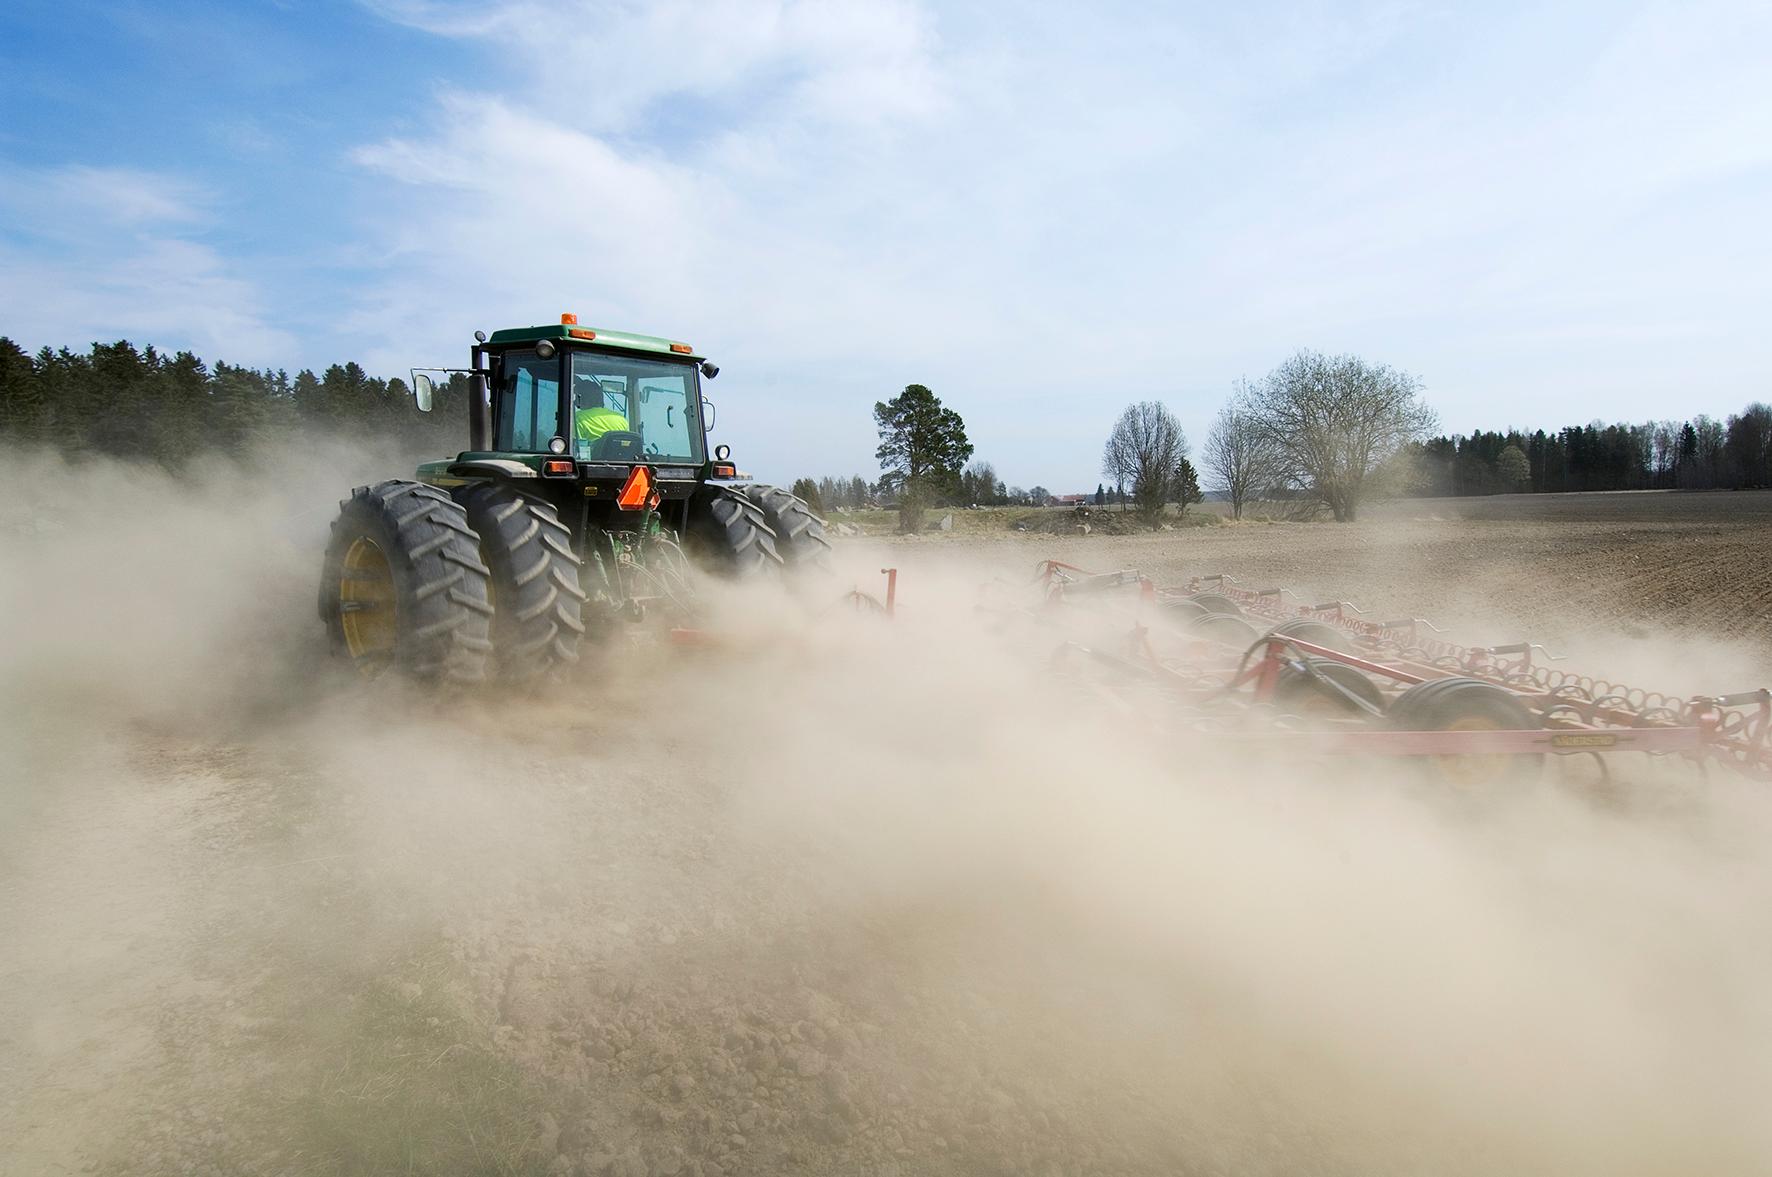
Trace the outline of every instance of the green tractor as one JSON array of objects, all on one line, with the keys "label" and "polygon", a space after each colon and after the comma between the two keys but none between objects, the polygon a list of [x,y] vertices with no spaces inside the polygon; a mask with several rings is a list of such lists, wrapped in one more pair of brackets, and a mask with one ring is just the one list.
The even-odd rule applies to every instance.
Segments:
[{"label": "green tractor", "polygon": [[[359,487],[342,503],[325,556],[319,606],[333,649],[370,677],[389,672],[432,682],[478,682],[490,671],[507,680],[531,678],[576,661],[581,643],[657,609],[685,610],[691,597],[691,565],[732,577],[828,570],[830,548],[823,523],[802,500],[780,489],[752,483],[730,462],[729,446],[708,447],[709,412],[700,386],[719,370],[686,344],[655,337],[583,327],[566,314],[560,324],[476,333],[468,375],[468,449],[455,457],[421,464],[415,478]],[[428,375],[414,374],[418,408],[430,411],[435,386]]]}]

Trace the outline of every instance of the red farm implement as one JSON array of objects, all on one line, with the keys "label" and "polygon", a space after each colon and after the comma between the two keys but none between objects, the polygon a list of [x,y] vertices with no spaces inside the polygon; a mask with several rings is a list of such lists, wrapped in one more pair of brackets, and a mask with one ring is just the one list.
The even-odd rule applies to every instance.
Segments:
[{"label": "red farm implement", "polygon": [[1613,753],[1632,752],[1704,765],[1719,762],[1755,779],[1772,780],[1772,693],[1764,689],[1725,695],[1682,697],[1573,673],[1535,643],[1472,647],[1454,644],[1422,618],[1373,621],[1349,601],[1308,604],[1286,589],[1247,590],[1228,576],[1198,577],[1181,590],[1162,590],[1134,569],[1098,574],[1050,559],[1037,567],[1033,597],[1008,607],[1028,618],[1063,625],[1084,620],[1092,640],[1065,639],[1057,649],[1059,663],[1088,665],[1119,684],[1149,686],[1175,697],[1181,722],[1230,742],[1252,742],[1305,754],[1423,758],[1451,781],[1474,783],[1537,773],[1547,756],[1591,755],[1602,770]]}]

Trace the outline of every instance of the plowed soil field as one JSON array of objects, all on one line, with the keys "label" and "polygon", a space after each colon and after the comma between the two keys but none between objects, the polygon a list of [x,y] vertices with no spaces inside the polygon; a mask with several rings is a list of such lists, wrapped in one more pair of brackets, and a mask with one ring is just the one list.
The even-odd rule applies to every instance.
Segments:
[{"label": "plowed soil field", "polygon": [[327,452],[199,472],[188,480],[17,455],[0,471],[0,1172],[128,1174],[506,1173],[577,1177],[761,1174],[1757,1174],[1771,1171],[1772,809],[1762,784],[1685,775],[1641,800],[1544,787],[1479,798],[1427,795],[1409,774],[1228,756],[1180,735],[1161,710],[1106,706],[1051,675],[1048,652],[975,610],[979,582],[1023,577],[1046,554],[1102,568],[1138,565],[1165,582],[1216,571],[1438,620],[1468,638],[1534,636],[1650,676],[1749,686],[1768,649],[1767,495],[1626,496],[1389,505],[1354,526],[1251,524],[1124,538],[1008,535],[839,543],[846,582],[874,586],[880,566],[903,569],[901,618],[890,626],[836,609],[830,585],[793,594],[708,588],[713,647],[637,643],[604,652],[546,692],[439,695],[352,677],[324,656],[313,604],[319,552],[338,496],[381,466],[375,455]]}]

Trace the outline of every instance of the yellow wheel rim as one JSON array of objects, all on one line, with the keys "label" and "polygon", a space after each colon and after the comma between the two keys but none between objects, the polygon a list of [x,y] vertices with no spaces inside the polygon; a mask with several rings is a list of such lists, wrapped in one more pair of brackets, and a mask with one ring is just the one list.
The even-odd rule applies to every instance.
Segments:
[{"label": "yellow wheel rim", "polygon": [[1288,702],[1288,707],[1301,718],[1321,719],[1340,718],[1356,713],[1357,709],[1340,696],[1330,694],[1328,689],[1314,683],[1300,690],[1298,696]]},{"label": "yellow wheel rim", "polygon": [[393,659],[397,640],[397,618],[394,586],[389,562],[378,545],[366,537],[357,537],[346,551],[341,569],[339,591],[342,633],[347,650],[360,670],[371,675],[379,672]]},{"label": "yellow wheel rim", "polygon": [[[1440,771],[1449,782],[1461,787],[1474,787],[1494,783],[1506,777],[1512,765],[1512,757],[1501,754],[1483,755],[1451,755],[1435,757]],[[1446,731],[1494,731],[1505,730],[1493,719],[1473,716],[1458,720],[1440,729]]]}]

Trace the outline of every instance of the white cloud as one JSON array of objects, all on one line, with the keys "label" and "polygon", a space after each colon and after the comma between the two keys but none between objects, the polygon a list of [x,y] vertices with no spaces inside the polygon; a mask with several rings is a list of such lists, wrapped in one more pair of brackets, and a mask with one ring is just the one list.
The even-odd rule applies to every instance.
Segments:
[{"label": "white cloud", "polygon": [[[1765,379],[1772,355],[1752,308],[1767,303],[1772,237],[1752,207],[1770,194],[1772,91],[1761,67],[1772,35],[1748,6],[1469,10],[1389,4],[1260,5],[1166,15],[1005,5],[938,11],[903,2],[384,3],[384,14],[487,47],[479,85],[440,92],[433,120],[417,132],[362,147],[357,161],[397,184],[375,256],[393,278],[369,284],[351,324],[365,338],[396,340],[369,360],[391,371],[414,361],[413,342],[456,356],[470,331],[577,312],[588,322],[686,336],[723,358],[723,434],[772,476],[870,466],[869,403],[913,379],[930,384],[966,414],[982,453],[1015,481],[1091,485],[1096,440],[1125,400],[1165,395],[1197,435],[1234,377],[1261,372],[1297,345],[1360,351],[1423,373],[1448,424],[1460,428],[1687,411],[1671,382],[1699,368]],[[1721,382],[1715,412],[1764,392]]]},{"label": "white cloud", "polygon": [[193,223],[203,218],[202,208],[209,198],[200,187],[174,177],[127,168],[74,165],[47,169],[19,168],[0,173],[0,208],[5,209],[12,227],[54,232],[96,226],[102,229]]},{"label": "white cloud", "polygon": [[0,185],[0,204],[12,241],[0,237],[0,328],[25,346],[74,346],[123,338],[168,349],[192,349],[206,359],[263,364],[289,361],[297,353],[291,334],[270,323],[263,297],[236,261],[195,239],[210,224],[206,191],[180,177],[131,169],[74,166],[12,173]]}]

